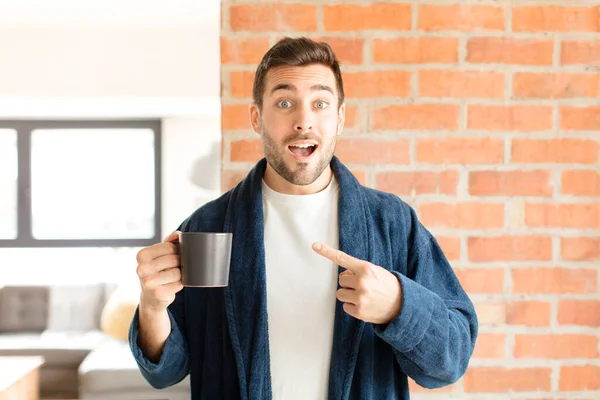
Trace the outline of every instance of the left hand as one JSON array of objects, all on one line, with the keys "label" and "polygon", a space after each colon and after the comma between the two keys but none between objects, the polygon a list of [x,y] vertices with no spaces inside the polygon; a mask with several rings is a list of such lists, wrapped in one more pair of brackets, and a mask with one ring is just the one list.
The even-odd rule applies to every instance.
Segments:
[{"label": "left hand", "polygon": [[327,258],[336,264],[347,269],[339,275],[339,283],[342,288],[337,291],[336,298],[344,303],[343,308],[346,313],[360,320],[377,324],[385,324],[389,322],[399,314],[401,308],[402,294],[401,284],[397,277],[384,268],[359,259],[320,243],[315,242],[312,247],[315,252]]}]

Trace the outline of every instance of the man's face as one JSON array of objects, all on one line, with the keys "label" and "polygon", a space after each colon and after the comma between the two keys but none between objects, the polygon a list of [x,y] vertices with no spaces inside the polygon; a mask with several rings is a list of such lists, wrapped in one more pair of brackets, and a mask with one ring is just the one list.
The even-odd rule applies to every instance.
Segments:
[{"label": "man's face", "polygon": [[343,128],[345,105],[338,108],[338,96],[335,78],[330,68],[319,64],[300,67],[281,66],[271,69],[267,74],[261,112],[256,105],[251,105],[251,119],[255,131],[261,135],[266,160],[276,173],[294,185],[311,185],[329,165],[334,153],[337,137]]}]

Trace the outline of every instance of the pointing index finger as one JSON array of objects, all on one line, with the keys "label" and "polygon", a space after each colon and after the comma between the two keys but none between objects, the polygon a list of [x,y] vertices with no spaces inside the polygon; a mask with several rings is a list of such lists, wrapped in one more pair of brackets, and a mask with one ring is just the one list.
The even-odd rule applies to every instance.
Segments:
[{"label": "pointing index finger", "polygon": [[338,265],[349,270],[354,273],[359,274],[363,268],[366,262],[345,253],[340,250],[334,249],[324,244],[317,242],[313,243],[313,250],[319,254],[327,258]]}]

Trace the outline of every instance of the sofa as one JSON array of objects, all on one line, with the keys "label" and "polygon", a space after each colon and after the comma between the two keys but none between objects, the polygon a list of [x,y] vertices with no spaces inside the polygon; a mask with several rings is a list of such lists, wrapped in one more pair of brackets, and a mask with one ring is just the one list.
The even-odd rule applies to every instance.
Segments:
[{"label": "sofa", "polygon": [[0,355],[41,355],[45,361],[40,371],[40,390],[42,399],[82,399],[181,400],[190,398],[189,377],[174,386],[163,389],[154,389],[143,378],[131,353],[123,331],[130,320],[130,315],[126,314],[127,320],[122,320],[119,334],[106,323],[107,309],[117,290],[116,285],[103,283],[59,286],[0,286]]}]

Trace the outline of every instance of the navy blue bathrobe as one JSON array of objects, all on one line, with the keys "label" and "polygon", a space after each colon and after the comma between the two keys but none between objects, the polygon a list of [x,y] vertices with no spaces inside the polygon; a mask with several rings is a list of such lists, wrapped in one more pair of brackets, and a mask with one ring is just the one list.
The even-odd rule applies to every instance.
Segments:
[{"label": "navy blue bathrobe", "polygon": [[[329,377],[329,399],[409,399],[407,375],[425,388],[438,388],[455,382],[464,374],[473,351],[478,329],[477,318],[471,301],[462,288],[436,240],[419,222],[413,209],[396,196],[364,187],[335,156],[330,165],[339,184],[339,249],[351,255],[388,269],[400,280],[402,291],[402,307],[398,316],[386,325],[366,323],[344,313],[341,302],[336,301],[333,340]],[[159,362],[154,364],[144,357],[137,344],[138,316],[136,312],[130,327],[130,346],[142,374],[153,387],[162,388],[175,384],[190,374],[192,399],[271,399],[263,214],[261,184],[267,162],[263,158],[235,188],[195,211],[178,229],[185,231],[212,232],[233,232],[233,245],[229,286],[225,288],[183,288],[168,309],[172,328]]]}]

